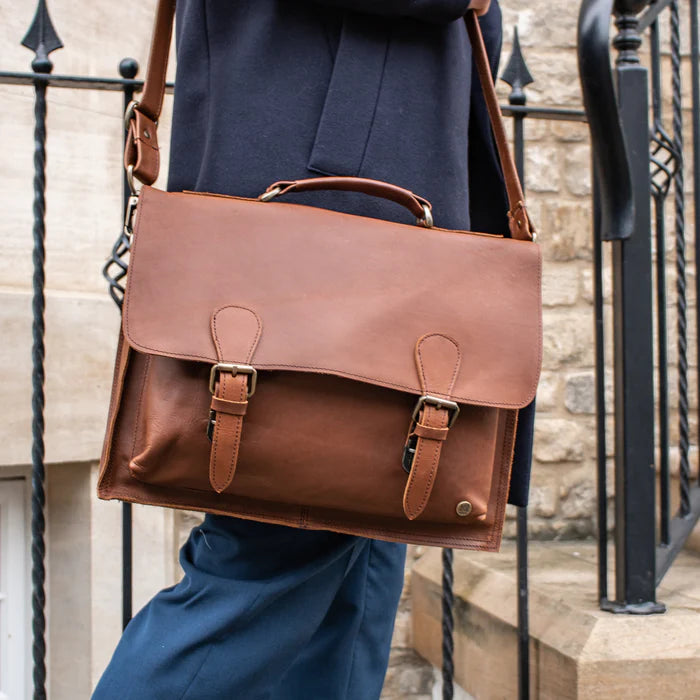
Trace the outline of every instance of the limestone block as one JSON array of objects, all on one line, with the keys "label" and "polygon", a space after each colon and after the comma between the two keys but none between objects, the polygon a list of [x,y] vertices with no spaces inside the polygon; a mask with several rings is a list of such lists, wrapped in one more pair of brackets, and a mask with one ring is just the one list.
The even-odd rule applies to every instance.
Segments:
[{"label": "limestone block", "polygon": [[544,204],[540,224],[542,234],[538,240],[542,247],[544,258],[552,261],[565,262],[572,260],[578,257],[585,258],[590,257],[592,234],[590,203],[586,201],[563,201],[557,198],[556,202],[549,200]]},{"label": "limestone block", "polygon": [[[106,422],[119,320],[117,308],[107,295],[56,293],[47,294],[46,330],[46,462],[65,462],[97,459],[100,453]],[[0,292],[0,337],[13,339],[0,346],[0,464],[16,464],[29,462],[31,433],[31,301],[29,292],[9,290]]]},{"label": "limestone block", "polygon": [[583,144],[567,148],[565,158],[565,182],[570,193],[577,196],[586,196],[590,195],[592,189],[591,172],[591,156],[589,144]]},{"label": "limestone block", "polygon": [[[524,122],[524,133],[526,149],[530,148],[528,144],[536,143],[546,139],[551,134],[551,123],[545,120],[527,119]],[[508,89],[504,91],[504,103],[508,101],[508,97],[510,90],[510,86],[504,85]]]},{"label": "limestone block", "polygon": [[553,411],[558,407],[560,400],[562,381],[560,374],[556,372],[545,371],[541,373],[537,391],[537,399],[536,403],[538,413]]},{"label": "limestone block", "polygon": [[530,493],[530,508],[537,517],[548,518],[552,518],[556,514],[558,501],[557,495],[555,489],[551,486],[536,486],[532,485]]},{"label": "limestone block", "polygon": [[593,318],[588,309],[582,310],[558,310],[545,310],[543,317],[543,366],[551,370],[567,365],[585,366],[593,364]]},{"label": "limestone block", "polygon": [[566,378],[565,391],[565,405],[569,412],[576,414],[590,414],[595,413],[596,408],[595,403],[595,373],[593,371],[580,373],[572,374]]},{"label": "limestone block", "polygon": [[[582,295],[583,300],[591,304],[594,304],[594,272],[591,265],[580,268]],[[612,298],[612,286],[611,271],[609,267],[604,267],[602,280],[603,294],[603,301],[609,303]]]},{"label": "limestone block", "polygon": [[[78,13],[72,0],[52,0],[49,8],[53,22],[66,48],[51,54],[55,74],[71,74],[109,75],[116,73],[119,61],[126,56],[134,56],[144,68],[147,58],[156,0],[146,0],[121,4],[103,3],[86,4]],[[3,14],[3,21],[0,25],[2,52],[0,59],[7,70],[28,70],[32,55],[26,48],[20,46],[19,41],[29,27],[36,5],[18,0],[11,0],[4,4],[9,7]]]},{"label": "limestone block", "polygon": [[596,496],[595,485],[591,478],[579,481],[572,485],[563,485],[560,492],[561,502],[561,513],[563,517],[569,520],[578,519],[591,519],[596,511]]},{"label": "limestone block", "polygon": [[[91,680],[94,688],[109,661],[121,635],[122,611],[121,607],[122,591],[121,543],[122,507],[118,501],[107,502],[98,500],[94,495],[91,501],[91,572],[92,592],[90,603],[92,613],[91,648]],[[92,494],[96,493],[97,469],[92,470]],[[145,572],[139,571],[137,576]]]},{"label": "limestone block", "polygon": [[591,437],[578,421],[556,418],[547,418],[543,417],[537,419],[535,423],[534,454],[537,460],[548,463],[555,462],[579,462],[583,459],[591,445]]},{"label": "limestone block", "polygon": [[[597,593],[596,547],[592,542],[572,543],[531,543],[529,560],[530,596],[530,697],[534,700],[638,700],[645,697],[692,698],[700,680],[697,658],[700,653],[700,590],[697,574],[698,555],[681,554],[660,587],[658,596],[670,609],[664,615],[638,616],[614,615],[598,610]],[[456,681],[477,700],[503,700],[517,697],[517,599],[515,547],[507,542],[499,554],[457,552],[455,558],[455,653]],[[414,637],[417,651],[435,665],[440,665],[440,631],[441,611],[439,558],[431,552],[415,566],[413,591]]]},{"label": "limestone block", "polygon": [[528,190],[536,192],[559,192],[559,152],[556,147],[537,144],[528,147],[526,151],[526,186]]},{"label": "limestone block", "polygon": [[576,21],[577,17],[576,8],[565,0],[555,0],[545,4],[541,2],[529,3],[525,0],[515,0],[503,5],[503,25],[505,29],[505,38],[509,38],[508,27],[518,26],[520,37],[521,45],[526,52],[526,57],[536,52],[538,47],[544,46],[575,50],[576,44]]},{"label": "limestone block", "polygon": [[92,627],[90,604],[92,594],[91,569],[91,492],[90,463],[52,465],[47,471],[47,523],[48,639],[49,696],[54,700],[71,700],[78,697],[88,698],[92,690],[90,660]]},{"label": "limestone block", "polygon": [[[674,445],[669,448],[669,468],[671,476],[675,478],[678,478],[680,474],[680,449],[678,445]],[[691,478],[696,479],[698,472],[698,449],[697,445],[690,445],[688,453],[688,459],[690,470]]]},{"label": "limestone block", "polygon": [[588,141],[589,137],[589,133],[587,125],[583,123],[558,121],[551,122],[551,133],[560,141],[567,143]]},{"label": "limestone block", "polygon": [[431,666],[420,659],[411,648],[398,653],[393,654],[390,660],[385,679],[384,689],[381,696],[382,700],[430,700],[433,686],[433,672]]},{"label": "limestone block", "polygon": [[[577,60],[575,51],[560,51],[540,46],[538,51],[528,51],[526,58],[531,74],[535,77],[536,81],[527,88],[528,100],[529,104],[565,106],[579,109],[582,102],[579,81],[571,77],[577,75]],[[572,15],[576,14],[577,10],[571,5]],[[545,14],[548,10],[542,10],[539,14]],[[577,20],[572,17],[574,27]]]},{"label": "limestone block", "polygon": [[[104,293],[105,285],[100,272],[120,229],[121,218],[123,96],[120,92],[69,89],[50,87],[47,92],[48,118],[46,216],[47,282],[49,288]],[[66,47],[51,54],[55,73],[117,77],[119,60],[130,55],[139,59],[144,71],[150,39],[155,1],[139,3],[91,3],[76,13],[72,0],[57,0],[50,5],[53,21]],[[3,255],[0,259],[0,285],[27,289],[31,286],[31,258],[33,147],[33,92],[31,86],[1,86],[0,91],[0,146],[8,166],[2,185],[6,195],[0,233],[3,243]],[[32,54],[18,44],[30,23],[34,5],[14,0],[0,23],[3,69],[29,71]],[[167,166],[171,99],[167,97],[159,131],[163,160]]]},{"label": "limestone block", "polygon": [[563,306],[570,306],[576,303],[579,291],[579,272],[576,265],[569,263],[558,263],[545,261],[543,268],[542,287],[542,293],[543,305],[548,307]]}]

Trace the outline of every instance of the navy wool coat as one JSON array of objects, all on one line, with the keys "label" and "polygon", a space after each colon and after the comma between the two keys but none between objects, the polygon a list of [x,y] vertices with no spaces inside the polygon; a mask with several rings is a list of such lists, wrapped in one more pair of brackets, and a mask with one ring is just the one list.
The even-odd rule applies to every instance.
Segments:
[{"label": "navy wool coat", "polygon": [[[255,197],[275,181],[326,175],[360,176],[388,181],[414,191],[432,202],[436,226],[508,234],[505,190],[464,22],[460,20],[470,0],[177,0],[177,67],[168,189],[205,191]],[[293,195],[294,201],[362,215],[412,223],[410,214],[394,203],[353,193],[322,192]],[[527,500],[534,411],[533,404],[520,413],[509,501],[522,506]],[[489,12],[480,21],[495,74],[501,42],[501,11],[494,0]]]}]

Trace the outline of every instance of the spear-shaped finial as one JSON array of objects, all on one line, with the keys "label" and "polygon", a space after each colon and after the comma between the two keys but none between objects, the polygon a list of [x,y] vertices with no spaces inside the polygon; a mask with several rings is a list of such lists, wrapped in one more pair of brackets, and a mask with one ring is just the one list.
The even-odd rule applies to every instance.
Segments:
[{"label": "spear-shaped finial", "polygon": [[53,66],[48,54],[64,46],[52,23],[45,0],[39,0],[37,8],[31,25],[21,43],[25,47],[35,52],[35,57],[32,62],[32,69],[37,73],[50,73]]},{"label": "spear-shaped finial", "polygon": [[509,96],[509,103],[515,105],[523,105],[527,102],[524,90],[526,86],[534,82],[534,79],[529,71],[520,46],[518,30],[516,25],[514,29],[514,36],[512,50],[511,54],[505,69],[501,76],[502,80],[511,86],[512,90]]}]

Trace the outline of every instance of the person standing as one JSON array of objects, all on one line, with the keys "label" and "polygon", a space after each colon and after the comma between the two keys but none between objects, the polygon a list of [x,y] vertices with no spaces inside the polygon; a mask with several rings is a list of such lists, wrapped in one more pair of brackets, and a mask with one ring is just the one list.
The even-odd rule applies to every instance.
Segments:
[{"label": "person standing", "polygon": [[[488,119],[462,17],[470,8],[478,12],[493,72],[499,63],[502,15],[495,0],[177,0],[177,66],[168,188],[255,197],[273,182],[325,175],[359,176],[387,181],[411,190],[431,201],[437,226],[508,234],[506,194]],[[224,700],[370,700],[379,698],[388,661],[394,620],[404,580],[405,545],[321,531],[303,530],[209,514],[193,531],[179,554],[185,578],[154,597],[129,624],[94,693],[95,700]],[[297,194],[295,201],[350,213],[411,223],[402,209],[390,202],[344,191]],[[533,405],[521,411],[509,499],[520,506],[527,500]]]}]

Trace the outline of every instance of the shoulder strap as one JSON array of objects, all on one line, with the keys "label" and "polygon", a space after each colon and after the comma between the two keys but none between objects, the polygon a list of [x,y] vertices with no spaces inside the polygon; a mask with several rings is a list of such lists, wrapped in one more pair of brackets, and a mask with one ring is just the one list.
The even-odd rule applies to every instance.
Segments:
[{"label": "shoulder strap", "polygon": [[[145,184],[151,185],[157,178],[159,169],[159,155],[156,129],[162,106],[176,0],[159,0],[157,8],[146,79],[140,101],[131,104],[126,115],[128,133],[125,151],[125,166],[130,174]],[[509,203],[508,213],[511,235],[517,239],[532,240],[534,231],[525,207],[522,188],[508,144],[506,132],[491,75],[488,58],[479,23],[474,11],[468,11],[465,20],[482,89],[484,95],[505,181]]]},{"label": "shoulder strap", "polygon": [[480,26],[475,11],[468,11],[465,16],[465,20],[479,77],[496,143],[505,182],[509,204],[508,218],[512,238],[528,240],[534,239],[534,230],[525,206],[524,196],[520,180],[508,143],[505,127],[492,78],[487,53]]}]

